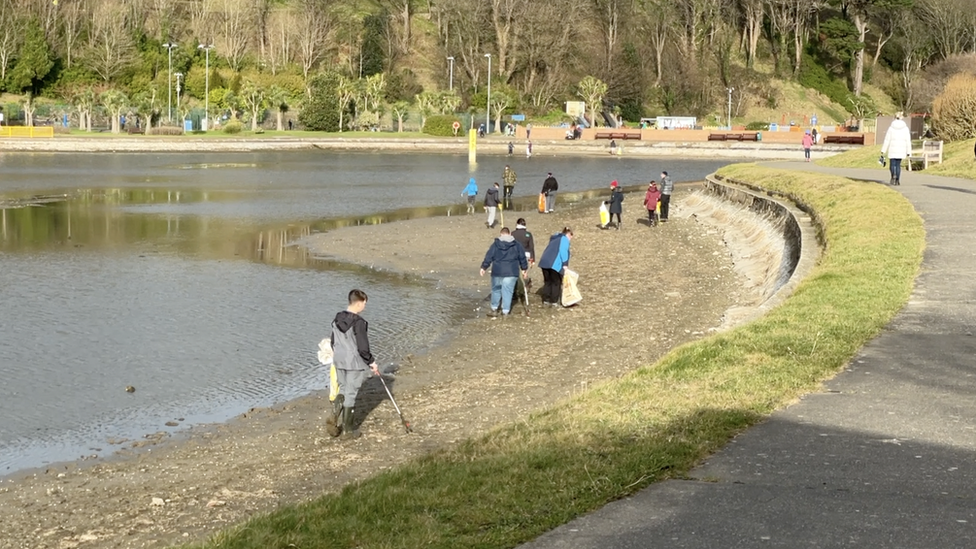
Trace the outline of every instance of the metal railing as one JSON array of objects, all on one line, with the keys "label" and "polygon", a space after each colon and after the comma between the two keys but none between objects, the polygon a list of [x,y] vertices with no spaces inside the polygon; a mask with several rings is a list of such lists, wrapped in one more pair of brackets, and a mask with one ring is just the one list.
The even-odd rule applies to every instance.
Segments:
[{"label": "metal railing", "polygon": [[0,128],[0,138],[51,138],[55,135],[53,126],[32,127],[28,126],[4,126]]}]

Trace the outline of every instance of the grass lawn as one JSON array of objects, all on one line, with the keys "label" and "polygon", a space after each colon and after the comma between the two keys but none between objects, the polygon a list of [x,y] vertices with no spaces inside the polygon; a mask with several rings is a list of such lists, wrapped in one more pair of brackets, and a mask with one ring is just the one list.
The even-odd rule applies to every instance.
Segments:
[{"label": "grass lawn", "polygon": [[501,425],[480,438],[469,440],[304,504],[286,506],[211,537],[193,548],[265,549],[270,547],[449,548],[508,548],[531,539],[575,517],[630,494],[654,482],[683,475],[736,434],[836,374],[865,342],[876,336],[908,299],[920,265],[924,243],[922,223],[909,202],[896,192],[881,185],[865,185],[842,178],[742,165],[722,169],[724,175],[797,197],[816,210],[824,225],[825,250],[817,267],[785,303],[753,323],[679,347],[659,361],[512,424]]},{"label": "grass lawn", "polygon": [[[933,164],[923,173],[935,175],[976,179],[976,160],[974,160],[974,140],[945,143],[943,152],[944,162],[940,164]],[[875,145],[851,150],[844,153],[819,160],[815,163],[823,166],[832,167],[869,168],[884,170],[878,162],[881,146]],[[921,150],[921,141],[913,143],[913,150]]]}]

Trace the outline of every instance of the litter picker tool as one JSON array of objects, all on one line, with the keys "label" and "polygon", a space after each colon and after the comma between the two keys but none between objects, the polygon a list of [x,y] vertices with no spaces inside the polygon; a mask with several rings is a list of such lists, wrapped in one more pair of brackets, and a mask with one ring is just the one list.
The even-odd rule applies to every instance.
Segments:
[{"label": "litter picker tool", "polygon": [[382,375],[379,376],[379,377],[384,388],[386,392],[394,406],[405,429],[406,433],[412,433],[412,428],[408,420],[404,416],[396,401],[391,392]]},{"label": "litter picker tool", "polygon": [[521,273],[521,277],[523,289],[524,303],[525,310],[525,314],[527,317],[530,316],[530,310],[528,292],[528,287],[526,283],[526,277],[524,273]]}]

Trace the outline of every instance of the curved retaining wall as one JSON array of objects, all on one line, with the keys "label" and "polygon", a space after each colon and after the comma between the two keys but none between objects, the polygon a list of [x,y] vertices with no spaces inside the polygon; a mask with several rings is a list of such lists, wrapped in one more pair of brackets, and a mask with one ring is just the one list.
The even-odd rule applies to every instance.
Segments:
[{"label": "curved retaining wall", "polygon": [[713,174],[707,178],[702,189],[682,202],[682,215],[693,215],[706,224],[722,232],[737,272],[744,278],[743,296],[739,299],[742,305],[728,310],[723,327],[728,328],[757,318],[783,301],[812,269],[820,256],[819,226],[815,218],[804,211],[804,207],[770,195],[762,190],[737,182],[727,181]]}]

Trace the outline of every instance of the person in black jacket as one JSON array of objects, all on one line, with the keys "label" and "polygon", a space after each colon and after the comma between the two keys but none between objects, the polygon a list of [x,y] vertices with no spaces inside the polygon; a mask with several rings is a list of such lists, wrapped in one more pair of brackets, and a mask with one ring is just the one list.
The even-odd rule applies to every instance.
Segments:
[{"label": "person in black jacket", "polygon": [[611,195],[610,200],[606,202],[609,206],[610,220],[611,224],[615,215],[617,220],[615,227],[619,231],[621,223],[622,205],[624,197],[621,189],[616,181],[611,182]]},{"label": "person in black jacket", "polygon": [[497,310],[500,304],[502,315],[507,315],[511,312],[512,299],[516,284],[520,274],[524,274],[528,267],[525,251],[521,244],[512,237],[508,228],[504,226],[487,252],[481,266],[480,275],[485,276],[487,268],[491,267],[491,310],[488,314],[489,318],[498,316]]},{"label": "person in black jacket", "polygon": [[368,335],[368,324],[360,315],[365,308],[368,298],[364,291],[354,289],[349,292],[347,309],[338,313],[333,321],[331,341],[333,350],[333,356],[340,393],[334,403],[333,415],[326,420],[328,431],[333,437],[343,433],[345,438],[358,438],[361,433],[353,427],[353,419],[357,396],[360,388],[369,376],[370,371],[375,375],[380,375],[376,361],[370,350]]},{"label": "person in black jacket", "polygon": [[[535,257],[534,236],[526,229],[526,220],[520,217],[517,221],[517,228],[512,233],[513,238],[523,246],[528,264],[529,270],[535,262]],[[524,279],[524,284],[516,284],[515,296],[520,296],[531,287],[531,280],[526,272]]]},{"label": "person in black jacket", "polygon": [[494,182],[493,186],[488,188],[485,195],[484,203],[487,213],[486,227],[490,229],[494,227],[497,208],[499,204],[499,186],[498,182]]},{"label": "person in black jacket", "polygon": [[541,191],[546,197],[545,212],[543,213],[553,213],[555,204],[556,194],[558,190],[558,182],[553,176],[551,172],[549,172]]}]

